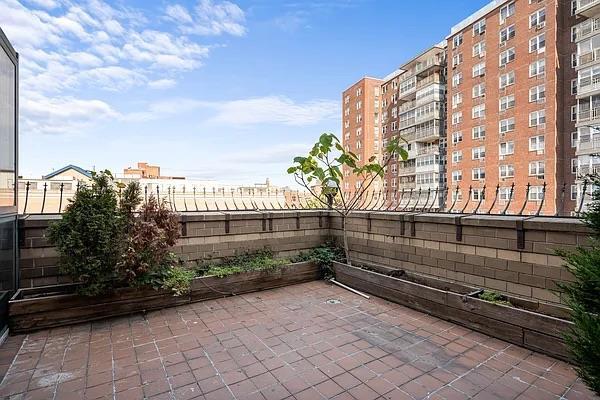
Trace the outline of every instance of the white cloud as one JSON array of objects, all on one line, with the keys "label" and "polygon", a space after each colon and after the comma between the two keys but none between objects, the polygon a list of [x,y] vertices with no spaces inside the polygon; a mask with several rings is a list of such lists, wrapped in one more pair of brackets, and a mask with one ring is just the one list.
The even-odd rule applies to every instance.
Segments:
[{"label": "white cloud", "polygon": [[55,8],[59,6],[58,2],[53,0],[28,0],[29,2],[46,9],[51,9]]},{"label": "white cloud", "polygon": [[191,13],[184,7],[180,5],[171,5],[167,7],[165,12],[166,18],[180,24],[180,29],[183,33],[197,35],[214,35],[229,34],[235,36],[242,36],[246,33],[245,22],[245,13],[237,4],[227,1],[199,0]]},{"label": "white cloud", "polygon": [[157,79],[159,80],[155,80],[148,83],[148,87],[152,89],[168,89],[173,87],[176,86],[176,81],[172,79]]}]

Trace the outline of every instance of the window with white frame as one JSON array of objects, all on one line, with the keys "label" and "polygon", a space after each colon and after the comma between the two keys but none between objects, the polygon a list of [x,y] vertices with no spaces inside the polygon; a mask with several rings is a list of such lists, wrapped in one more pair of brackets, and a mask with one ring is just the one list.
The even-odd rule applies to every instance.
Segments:
[{"label": "window with white frame", "polygon": [[537,127],[545,125],[546,119],[545,114],[545,110],[540,110],[532,112],[529,115],[529,126],[532,127]]},{"label": "window with white frame", "polygon": [[358,123],[362,122],[362,114],[358,114],[356,118],[356,123]]},{"label": "window with white frame", "polygon": [[453,182],[458,182],[462,180],[462,171],[458,170],[459,171],[452,171],[452,178],[451,178]]},{"label": "window with white frame", "polygon": [[512,94],[510,95],[501,97],[499,101],[499,110],[502,112],[515,107],[515,96],[516,95]]},{"label": "window with white frame", "polygon": [[391,126],[391,130],[392,132],[397,130],[398,128],[398,122],[396,121],[392,121]]},{"label": "window with white frame", "polygon": [[500,165],[499,168],[499,174],[500,178],[509,178],[514,177],[514,165],[510,164],[506,164],[504,165]]},{"label": "window with white frame", "polygon": [[572,107],[571,105],[571,121],[574,122],[577,120],[578,108],[578,106],[577,105],[573,105]]},{"label": "window with white frame", "polygon": [[452,67],[455,67],[461,64],[463,60],[463,56],[462,53],[457,53],[459,54],[455,54],[452,58]]},{"label": "window with white frame", "polygon": [[578,64],[578,62],[577,53],[575,52],[573,53],[571,53],[571,66],[572,68],[576,68]]},{"label": "window with white frame", "polygon": [[571,146],[572,148],[576,148],[578,143],[578,131],[575,131],[571,133]]},{"label": "window with white frame", "polygon": [[456,35],[455,35],[452,40],[453,44],[453,48],[457,48],[459,46],[463,43],[463,35],[464,34],[460,33]]},{"label": "window with white frame", "polygon": [[529,176],[543,177],[545,172],[545,162],[543,161],[533,161],[529,163]]},{"label": "window with white frame", "polygon": [[529,69],[529,77],[534,77],[541,76],[545,74],[545,66],[546,64],[545,59],[539,59],[541,60],[537,60],[530,64]]},{"label": "window with white frame", "polygon": [[484,199],[484,194],[483,189],[479,188],[473,188],[471,192],[471,197],[473,201],[479,201]]},{"label": "window with white frame", "polygon": [[362,148],[362,145],[360,140],[359,139],[356,143],[356,149],[359,150]]},{"label": "window with white frame", "polygon": [[530,88],[529,93],[529,101],[532,102],[539,102],[544,101],[546,97],[545,86],[546,85],[541,85]]},{"label": "window with white frame", "polygon": [[485,179],[485,169],[483,168],[473,168],[472,171],[472,180],[481,180]]},{"label": "window with white frame", "polygon": [[462,132],[458,131],[460,132],[456,132],[452,133],[452,143],[454,144],[458,144],[456,143],[462,142],[463,138],[463,136]]},{"label": "window with white frame", "polygon": [[482,41],[477,43],[473,46],[472,53],[473,57],[483,57],[485,54],[485,41]]},{"label": "window with white frame", "polygon": [[512,141],[508,141],[506,142],[501,142],[499,145],[499,155],[501,156],[505,156],[514,154],[514,142]]},{"label": "window with white frame", "polygon": [[534,136],[529,138],[529,151],[543,151],[545,146],[545,140],[543,135],[537,135],[539,136]]},{"label": "window with white frame", "polygon": [[529,40],[529,52],[531,53],[536,51],[539,53],[543,52],[545,49],[545,33],[543,33]]},{"label": "window with white frame", "polygon": [[485,159],[485,146],[481,146],[472,149],[472,160],[481,160]]},{"label": "window with white frame", "polygon": [[541,8],[543,9],[538,10],[530,15],[529,20],[529,28],[541,26],[545,23],[546,19],[546,15],[545,8]]},{"label": "window with white frame", "polygon": [[572,160],[571,158],[571,173],[573,174],[577,174],[577,171],[579,167],[579,161],[577,158],[573,158]]},{"label": "window with white frame", "polygon": [[515,14],[515,2],[512,2],[508,4],[502,7],[501,7],[499,15],[501,24],[505,22],[506,19]]},{"label": "window with white frame", "polygon": [[475,77],[484,76],[485,74],[486,65],[485,62],[482,62],[477,64],[472,67],[472,76]]},{"label": "window with white frame", "polygon": [[458,151],[453,151],[452,154],[452,163],[456,164],[457,163],[461,161],[462,161],[463,157],[462,149]]},{"label": "window with white frame", "polygon": [[512,131],[514,131],[515,127],[515,119],[516,118],[512,117],[511,118],[505,119],[499,121],[499,132],[503,134]]},{"label": "window with white frame", "polygon": [[510,200],[511,196],[511,188],[509,187],[502,187],[499,189],[498,196],[500,201],[506,201]]},{"label": "window with white frame", "polygon": [[578,81],[576,78],[571,80],[571,95],[577,95],[578,89]]},{"label": "window with white frame", "polygon": [[462,113],[463,112],[456,112],[452,114],[452,124],[455,125],[459,124],[461,123],[463,118]]},{"label": "window with white frame", "polygon": [[578,186],[576,185],[571,185],[570,195],[570,199],[573,201],[577,200],[578,196]]},{"label": "window with white frame", "polygon": [[356,110],[360,110],[362,107],[362,101],[357,101],[356,104]]},{"label": "window with white frame", "polygon": [[472,117],[473,119],[484,118],[485,116],[485,104],[480,104],[473,107],[472,108]]},{"label": "window with white frame", "polygon": [[483,97],[485,94],[485,83],[480,83],[478,84],[473,86],[472,91],[472,97],[474,98]]},{"label": "window with white frame", "polygon": [[357,137],[361,136],[362,132],[362,128],[360,127],[356,129],[356,135]]},{"label": "window with white frame", "polygon": [[357,88],[356,93],[356,95],[357,97],[361,95],[362,93],[362,88]]},{"label": "window with white frame", "polygon": [[459,86],[461,84],[462,80],[462,72],[456,72],[458,73],[454,73],[452,77],[452,86],[455,87]]},{"label": "window with white frame", "polygon": [[516,53],[515,52],[515,48],[510,48],[500,53],[499,60],[500,66],[502,67],[515,60]]},{"label": "window with white frame", "polygon": [[531,201],[542,201],[544,197],[544,191],[543,186],[531,186],[530,189],[528,199]]},{"label": "window with white frame", "polygon": [[473,32],[473,36],[480,35],[484,34],[486,29],[486,21],[484,18],[483,20],[477,21],[477,22],[473,24],[473,29],[472,27]]},{"label": "window with white frame", "polygon": [[349,116],[350,112],[350,108],[345,108],[344,112],[344,116]]},{"label": "window with white frame", "polygon": [[484,124],[479,126],[476,126],[472,128],[472,139],[476,139],[477,140],[481,139],[485,139],[486,132]]},{"label": "window with white frame", "polygon": [[452,200],[453,202],[457,202],[462,201],[462,191],[460,190],[453,190],[452,193]]},{"label": "window with white frame", "polygon": [[515,82],[515,75],[514,71],[510,71],[510,72],[503,74],[499,77],[499,86],[500,88],[504,88],[514,84]]},{"label": "window with white frame", "polygon": [[516,33],[514,25],[510,25],[500,31],[500,42],[501,44],[515,37]]},{"label": "window with white frame", "polygon": [[462,105],[463,97],[462,93],[455,93],[452,97],[452,107],[453,109],[457,108],[461,103]]}]

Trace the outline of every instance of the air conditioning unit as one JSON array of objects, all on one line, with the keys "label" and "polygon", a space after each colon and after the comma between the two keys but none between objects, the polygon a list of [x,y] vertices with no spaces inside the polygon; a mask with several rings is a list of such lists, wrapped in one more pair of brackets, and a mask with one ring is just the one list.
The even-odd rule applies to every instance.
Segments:
[{"label": "air conditioning unit", "polygon": [[538,23],[535,27],[536,30],[540,30],[544,28],[545,26],[545,21]]},{"label": "air conditioning unit", "polygon": [[544,150],[543,149],[541,150],[537,150],[537,155],[543,155],[544,154]]},{"label": "air conditioning unit", "polygon": [[502,41],[499,45],[499,47],[506,47],[507,43],[505,40],[503,43]]},{"label": "air conditioning unit", "polygon": [[499,160],[504,160],[505,158],[505,156],[503,155],[499,155]]},{"label": "air conditioning unit", "polygon": [[480,52],[479,54],[479,58],[481,58],[485,57],[485,50],[484,52]]},{"label": "air conditioning unit", "polygon": [[538,49],[537,52],[538,54],[542,54],[545,53],[545,47]]}]

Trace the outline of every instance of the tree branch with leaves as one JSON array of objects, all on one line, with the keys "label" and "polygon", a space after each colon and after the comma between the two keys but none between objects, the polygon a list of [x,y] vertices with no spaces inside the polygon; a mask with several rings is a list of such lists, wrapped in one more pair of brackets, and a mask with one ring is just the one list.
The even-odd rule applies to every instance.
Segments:
[{"label": "tree branch with leaves", "polygon": [[[331,133],[323,133],[306,156],[299,156],[294,158],[294,164],[286,171],[293,176],[296,182],[303,187],[323,206],[327,208],[331,207],[342,219],[343,245],[347,263],[351,265],[346,225],[348,216],[360,206],[361,200],[377,179],[383,178],[387,166],[397,155],[403,160],[408,159],[408,152],[400,143],[404,139],[396,138],[390,141],[383,149],[384,160],[381,165],[375,155],[371,156],[366,163],[361,163],[358,156],[350,151],[346,151],[337,137]],[[353,192],[343,192],[342,187],[344,176],[343,172],[344,168],[361,180],[361,185]],[[323,199],[323,195],[331,200],[331,204]]]}]

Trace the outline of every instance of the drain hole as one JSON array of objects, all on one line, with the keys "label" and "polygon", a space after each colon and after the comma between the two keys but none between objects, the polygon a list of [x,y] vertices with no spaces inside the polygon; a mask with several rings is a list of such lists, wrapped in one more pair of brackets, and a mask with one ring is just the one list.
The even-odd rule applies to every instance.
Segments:
[{"label": "drain hole", "polygon": [[329,299],[325,302],[328,304],[340,304],[341,302],[340,300],[336,299]]}]

